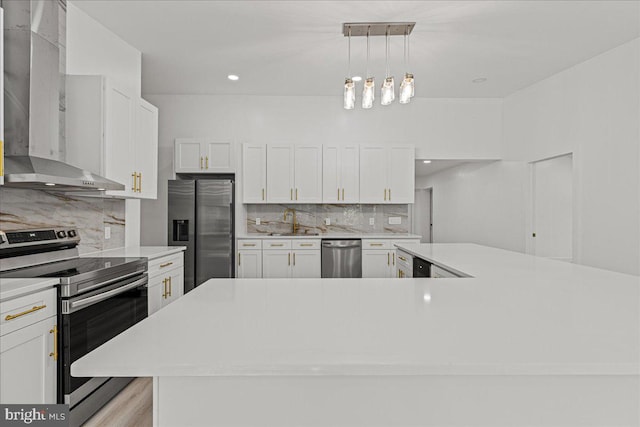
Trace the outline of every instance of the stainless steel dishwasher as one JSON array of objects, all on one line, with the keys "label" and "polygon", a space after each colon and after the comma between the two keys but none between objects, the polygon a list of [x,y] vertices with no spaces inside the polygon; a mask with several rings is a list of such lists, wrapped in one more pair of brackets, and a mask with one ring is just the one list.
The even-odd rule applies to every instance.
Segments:
[{"label": "stainless steel dishwasher", "polygon": [[362,244],[360,239],[323,239],[321,253],[321,278],[362,278]]}]

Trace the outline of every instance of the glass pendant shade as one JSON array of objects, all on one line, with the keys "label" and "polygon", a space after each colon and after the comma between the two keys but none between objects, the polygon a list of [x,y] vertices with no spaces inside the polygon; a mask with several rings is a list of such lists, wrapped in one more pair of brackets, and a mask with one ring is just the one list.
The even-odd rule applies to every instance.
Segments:
[{"label": "glass pendant shade", "polygon": [[400,87],[399,102],[403,104],[409,103],[415,92],[414,79],[412,74],[406,73]]},{"label": "glass pendant shade", "polygon": [[368,77],[365,81],[364,85],[362,103],[362,108],[367,109],[372,108],[375,96],[375,85],[374,78]]},{"label": "glass pendant shade", "polygon": [[386,77],[381,89],[381,105],[389,105],[393,102],[395,98],[394,87],[394,77]]},{"label": "glass pendant shade", "polygon": [[344,108],[348,110],[354,109],[355,105],[355,84],[351,78],[346,78],[344,86]]}]

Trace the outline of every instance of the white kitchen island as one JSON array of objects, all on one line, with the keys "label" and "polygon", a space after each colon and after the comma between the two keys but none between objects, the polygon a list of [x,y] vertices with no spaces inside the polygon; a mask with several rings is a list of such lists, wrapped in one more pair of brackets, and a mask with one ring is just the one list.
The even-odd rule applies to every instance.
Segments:
[{"label": "white kitchen island", "polygon": [[436,244],[403,246],[403,250],[474,277],[468,279],[212,279],[74,363],[71,370],[73,376],[154,376],[154,423],[160,426],[635,426],[640,424],[640,278],[471,244]]}]

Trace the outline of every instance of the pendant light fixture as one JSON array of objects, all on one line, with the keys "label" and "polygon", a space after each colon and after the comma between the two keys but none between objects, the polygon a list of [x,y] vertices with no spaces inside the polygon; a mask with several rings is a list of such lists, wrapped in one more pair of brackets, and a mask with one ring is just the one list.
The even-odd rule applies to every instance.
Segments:
[{"label": "pendant light fixture", "polygon": [[387,27],[385,38],[385,49],[386,47],[385,58],[386,68],[385,79],[382,85],[381,90],[381,105],[385,106],[391,104],[395,98],[394,80],[393,76],[390,76],[389,65],[389,27]]},{"label": "pendant light fixture", "polygon": [[351,64],[350,60],[351,56],[351,28],[349,28],[348,43],[348,72],[347,76],[345,80],[344,91],[344,108],[349,110],[354,109],[355,105],[355,84],[352,79],[351,72]]},{"label": "pendant light fixture", "polygon": [[415,22],[403,22],[399,23],[385,22],[362,22],[358,23],[343,23],[343,35],[349,38],[348,51],[348,76],[345,80],[344,89],[344,109],[351,109],[355,108],[355,80],[351,74],[351,36],[367,36],[367,44],[366,76],[362,94],[362,109],[369,109],[373,107],[375,96],[375,79],[370,73],[369,67],[370,57],[370,36],[385,36],[385,78],[381,87],[381,105],[390,105],[395,99],[395,89],[394,78],[391,74],[389,63],[390,50],[389,37],[401,35],[405,37],[404,44],[404,63],[405,73],[400,88],[400,103],[407,104],[414,95],[414,85],[413,74],[408,72],[409,66],[408,60],[409,56],[409,50],[408,37],[415,26]]},{"label": "pendant light fixture", "polygon": [[409,38],[407,32],[405,32],[404,39],[404,51],[405,73],[404,78],[400,86],[399,101],[402,105],[410,102],[415,93],[415,89],[414,80],[413,74],[408,72],[409,68]]},{"label": "pendant light fixture", "polygon": [[375,96],[375,83],[374,78],[369,75],[370,44],[370,26],[367,29],[367,48],[366,71],[366,77],[363,90],[362,107],[364,109],[368,109],[372,108]]}]

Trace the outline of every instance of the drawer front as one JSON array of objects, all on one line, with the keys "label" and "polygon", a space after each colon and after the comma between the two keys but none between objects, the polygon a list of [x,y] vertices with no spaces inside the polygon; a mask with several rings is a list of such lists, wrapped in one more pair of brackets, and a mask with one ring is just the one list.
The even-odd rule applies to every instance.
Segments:
[{"label": "drawer front", "polygon": [[391,240],[385,239],[363,239],[362,242],[362,249],[390,249],[391,247]]},{"label": "drawer front", "polygon": [[57,297],[55,287],[32,294],[6,301],[0,304],[0,336],[4,335],[56,315],[57,311],[56,305]]},{"label": "drawer front", "polygon": [[158,273],[166,274],[170,270],[183,266],[183,254],[181,251],[180,253],[171,255],[153,260],[149,262],[148,267],[148,274],[150,277]]},{"label": "drawer front", "polygon": [[418,244],[420,243],[420,239],[394,239],[392,242],[393,245],[414,244]]},{"label": "drawer front", "polygon": [[431,277],[434,278],[457,278],[461,276],[459,276],[447,270],[435,265],[431,265]]},{"label": "drawer front", "polygon": [[398,250],[397,251],[397,256],[396,254],[397,263],[400,267],[400,265],[405,267],[406,268],[412,268],[413,262],[413,257],[405,252]]},{"label": "drawer front", "polygon": [[294,240],[292,241],[292,245],[293,249],[299,250],[303,250],[320,249],[320,239],[301,239],[299,240]]},{"label": "drawer front", "polygon": [[261,243],[263,243],[263,249],[266,250],[275,249],[273,250],[291,249],[291,240],[271,239],[267,240],[265,240]]},{"label": "drawer front", "polygon": [[253,249],[258,250],[262,249],[262,240],[256,239],[239,239],[238,242],[238,250],[251,250]]}]

